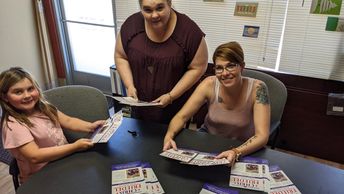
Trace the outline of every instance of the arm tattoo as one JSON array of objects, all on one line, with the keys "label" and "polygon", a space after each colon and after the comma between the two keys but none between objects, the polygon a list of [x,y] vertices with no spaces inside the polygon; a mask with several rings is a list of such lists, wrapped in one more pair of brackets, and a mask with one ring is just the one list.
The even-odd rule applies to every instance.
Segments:
[{"label": "arm tattoo", "polygon": [[264,83],[260,83],[258,87],[257,85],[256,98],[257,102],[263,104],[263,105],[267,105],[270,104],[269,100],[268,91],[266,85]]},{"label": "arm tattoo", "polygon": [[252,143],[252,141],[256,138],[258,137],[255,135],[253,136],[241,145],[237,148],[242,148],[246,146],[248,146],[248,144]]}]

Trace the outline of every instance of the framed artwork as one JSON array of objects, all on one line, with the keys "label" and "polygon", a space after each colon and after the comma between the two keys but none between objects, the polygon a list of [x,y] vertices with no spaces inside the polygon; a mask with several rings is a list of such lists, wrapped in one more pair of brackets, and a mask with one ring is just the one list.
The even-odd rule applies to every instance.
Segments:
[{"label": "framed artwork", "polygon": [[324,30],[328,31],[331,31],[344,32],[344,18],[332,17],[328,17],[326,25],[326,29]]},{"label": "framed artwork", "polygon": [[310,12],[312,14],[322,14],[335,15],[339,15],[340,13],[342,2],[342,0],[312,0],[312,2]]},{"label": "framed artwork", "polygon": [[244,26],[243,35],[245,37],[258,38],[259,30],[259,26],[250,26],[246,25]]},{"label": "framed artwork", "polygon": [[258,3],[254,2],[236,2],[235,10],[234,15],[235,16],[241,16],[252,17],[256,17],[257,10],[258,8]]}]

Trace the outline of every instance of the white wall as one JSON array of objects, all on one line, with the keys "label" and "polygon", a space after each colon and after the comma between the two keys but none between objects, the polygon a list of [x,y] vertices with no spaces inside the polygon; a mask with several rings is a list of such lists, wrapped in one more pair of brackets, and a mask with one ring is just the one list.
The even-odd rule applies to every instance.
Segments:
[{"label": "white wall", "polygon": [[14,66],[20,66],[31,72],[35,77],[39,84],[44,90],[45,82],[42,68],[42,63],[39,44],[38,33],[35,16],[34,3],[32,0],[1,0],[0,3],[0,72]]}]

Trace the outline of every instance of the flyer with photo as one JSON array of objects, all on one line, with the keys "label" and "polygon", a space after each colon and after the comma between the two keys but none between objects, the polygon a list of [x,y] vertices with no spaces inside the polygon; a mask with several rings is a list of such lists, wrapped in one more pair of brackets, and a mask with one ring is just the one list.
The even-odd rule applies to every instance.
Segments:
[{"label": "flyer with photo", "polygon": [[190,162],[186,163],[192,165],[205,166],[209,166],[220,165],[229,164],[229,161],[225,158],[218,159],[214,158],[219,154],[215,153],[211,153],[199,152],[198,153]]},{"label": "flyer with photo", "polygon": [[217,154],[215,153],[209,153],[201,152],[194,150],[184,149],[180,148],[177,150],[170,149],[166,151],[160,154],[160,155],[165,157],[181,161],[181,163],[185,164],[203,166],[209,166],[218,165],[229,164],[229,161],[225,158],[217,159],[215,158]]},{"label": "flyer with photo", "polygon": [[138,194],[147,193],[147,189],[145,184],[145,180],[142,168],[141,165],[143,164],[140,162],[131,162],[133,163],[122,164],[112,165],[112,194],[120,194],[129,193]]},{"label": "flyer with photo", "polygon": [[108,142],[108,141],[116,131],[121,124],[123,119],[123,115],[122,111],[120,111],[116,113],[111,117],[106,120],[103,126],[96,129],[93,133],[90,138],[91,139],[93,143],[104,143]]},{"label": "flyer with photo", "polygon": [[270,189],[269,194],[277,194],[281,193],[296,194],[301,194],[301,193],[298,189],[287,176],[277,165],[272,165],[274,166],[269,166],[269,173],[270,185]]},{"label": "flyer with photo", "polygon": [[268,192],[270,188],[270,186],[268,177],[269,175],[269,170],[268,161],[264,159],[249,157],[243,157],[231,167],[231,172],[230,177],[229,186],[234,187],[247,189]]},{"label": "flyer with photo", "polygon": [[141,167],[143,168],[143,175],[144,175],[147,192],[149,194],[160,194],[164,193],[164,191],[154,172],[150,164],[148,163],[143,163]]},{"label": "flyer with photo", "polygon": [[199,194],[239,194],[239,192],[235,190],[227,188],[220,187],[206,183],[203,186],[203,187]]},{"label": "flyer with photo", "polygon": [[171,148],[171,149],[168,150],[161,153],[160,155],[168,158],[178,160],[186,163],[190,162],[193,158],[197,156],[198,152],[194,150],[182,149],[175,150]]}]

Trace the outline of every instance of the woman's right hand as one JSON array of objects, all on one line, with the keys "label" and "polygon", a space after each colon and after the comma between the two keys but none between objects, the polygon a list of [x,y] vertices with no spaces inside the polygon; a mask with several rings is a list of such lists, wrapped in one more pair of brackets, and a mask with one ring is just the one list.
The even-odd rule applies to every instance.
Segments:
[{"label": "woman's right hand", "polygon": [[135,87],[133,86],[129,87],[127,89],[127,96],[132,97],[135,99],[138,99],[137,95],[137,91]]},{"label": "woman's right hand", "polygon": [[171,148],[174,148],[172,149],[177,150],[177,146],[175,142],[172,138],[166,137],[165,136],[164,142],[163,151],[165,151]]},{"label": "woman's right hand", "polygon": [[75,151],[82,151],[90,148],[94,146],[94,142],[93,144],[92,141],[90,139],[82,138],[80,139],[79,139],[73,143],[75,146],[77,150]]}]

